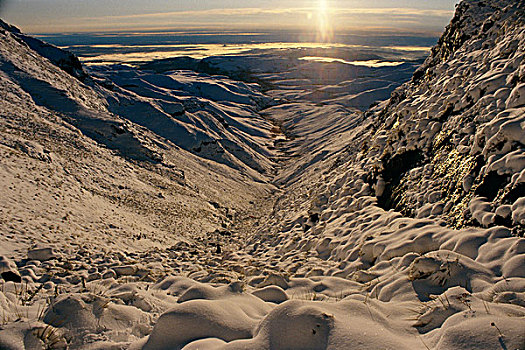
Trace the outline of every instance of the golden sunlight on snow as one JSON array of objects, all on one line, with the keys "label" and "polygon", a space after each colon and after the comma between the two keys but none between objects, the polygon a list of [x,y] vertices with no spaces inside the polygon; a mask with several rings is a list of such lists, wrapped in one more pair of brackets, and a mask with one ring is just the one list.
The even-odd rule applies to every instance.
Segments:
[{"label": "golden sunlight on snow", "polygon": [[362,66],[375,68],[384,67],[393,67],[398,66],[404,63],[400,61],[389,62],[391,61],[369,60],[364,60],[358,61],[360,60],[348,61],[343,59],[327,57],[315,57],[307,56],[299,58],[299,60],[310,61],[324,63],[339,63],[352,65],[357,66]]}]

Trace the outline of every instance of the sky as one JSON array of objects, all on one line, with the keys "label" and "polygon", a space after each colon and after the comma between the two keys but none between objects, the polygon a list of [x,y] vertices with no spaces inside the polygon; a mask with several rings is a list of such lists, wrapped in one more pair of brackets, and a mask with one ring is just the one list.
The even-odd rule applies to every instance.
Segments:
[{"label": "sky", "polygon": [[430,33],[440,33],[453,15],[454,6],[459,0],[266,0],[262,1],[248,0],[0,0],[0,18],[21,28],[24,32],[31,33],[101,32],[114,31],[159,30],[179,28],[198,29],[249,30],[294,29],[309,31],[318,31],[328,36],[331,32],[352,31],[376,31]]}]

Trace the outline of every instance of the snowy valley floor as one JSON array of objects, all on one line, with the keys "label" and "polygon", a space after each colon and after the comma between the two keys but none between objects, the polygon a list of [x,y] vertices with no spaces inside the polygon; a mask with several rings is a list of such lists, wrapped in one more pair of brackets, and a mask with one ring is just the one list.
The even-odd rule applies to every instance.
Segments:
[{"label": "snowy valley floor", "polygon": [[[15,214],[19,219],[4,224],[17,233],[16,269],[27,282],[2,284],[3,325],[0,334],[1,348],[48,348],[125,349],[319,349],[330,348],[395,349],[522,348],[525,310],[524,281],[522,272],[523,240],[512,236],[507,228],[453,230],[440,220],[407,218],[397,212],[381,209],[359,170],[342,165],[354,146],[348,142],[366,131],[363,114],[355,112],[351,117],[343,107],[302,104],[283,104],[262,111],[285,131],[287,138],[276,134],[277,171],[272,185],[255,183],[243,190],[235,180],[225,185],[241,197],[249,195],[244,208],[232,209],[224,204],[224,198],[187,207],[206,211],[202,216],[216,215],[220,230],[211,225],[209,230],[195,236],[196,215],[181,234],[158,234],[176,230],[190,211],[171,206],[163,210],[160,203],[184,196],[163,173],[130,164],[108,164],[109,169],[123,169],[123,175],[110,171],[114,179],[99,178],[108,184],[93,183],[93,190],[112,193],[85,193],[87,174],[80,185],[71,182],[72,164],[56,169],[39,159],[4,155],[2,163],[11,176],[11,186],[18,191],[10,204],[31,202],[30,207],[51,211],[38,222],[28,223],[22,208]],[[34,183],[25,184],[26,168],[43,176]],[[55,185],[58,189],[52,198],[36,189]],[[155,215],[165,210],[171,222],[157,223]],[[49,249],[25,251],[32,242]],[[185,170],[185,182],[199,182],[191,173]],[[132,206],[123,192],[134,190]],[[75,210],[75,195],[86,220]],[[60,150],[37,153],[54,157]],[[37,240],[32,232],[48,231]],[[142,232],[143,236],[129,237],[129,232]],[[141,216],[128,207],[139,206]]]}]

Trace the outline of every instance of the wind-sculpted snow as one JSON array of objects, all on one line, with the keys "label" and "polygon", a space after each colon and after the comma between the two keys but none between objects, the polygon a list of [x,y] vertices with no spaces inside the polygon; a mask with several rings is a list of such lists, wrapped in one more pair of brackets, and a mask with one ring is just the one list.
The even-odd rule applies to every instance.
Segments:
[{"label": "wind-sculpted snow", "polygon": [[[368,180],[380,193],[380,201],[386,209],[393,208],[413,217],[441,217],[458,227],[472,224],[486,227],[504,225],[523,235],[522,204],[524,189],[522,181],[524,168],[525,126],[524,72],[525,36],[522,29],[525,20],[521,3],[472,1],[460,4],[455,18],[431,56],[416,73],[415,80],[396,91],[393,99],[372,111],[370,115],[378,121],[374,124],[375,134],[368,146],[365,169],[374,175]],[[394,168],[395,159],[404,160],[404,168]],[[386,182],[384,189],[378,184]]]},{"label": "wind-sculpted snow", "polygon": [[2,30],[0,80],[2,90],[0,135],[2,235],[0,249],[0,308],[4,316],[0,334],[0,349],[46,348],[127,349],[521,349],[525,348],[525,241],[523,237],[524,175],[523,24],[523,1],[462,1],[453,20],[423,66],[386,101],[363,113],[333,101],[319,104],[307,100],[271,102],[256,85],[185,71],[156,72],[119,66],[94,68],[87,85],[71,77],[13,38],[9,28]]},{"label": "wind-sculpted snow", "polygon": [[141,71],[123,66],[113,66],[109,68],[97,68],[94,73],[108,83],[109,90],[103,91],[110,111],[146,128],[165,138],[178,146],[199,156],[222,163],[256,177],[270,170],[272,164],[267,160],[272,154],[267,148],[271,125],[257,114],[258,110],[270,102],[269,98],[263,95],[257,85],[238,82],[218,77],[214,78],[185,71],[176,71],[158,75],[148,71]]}]

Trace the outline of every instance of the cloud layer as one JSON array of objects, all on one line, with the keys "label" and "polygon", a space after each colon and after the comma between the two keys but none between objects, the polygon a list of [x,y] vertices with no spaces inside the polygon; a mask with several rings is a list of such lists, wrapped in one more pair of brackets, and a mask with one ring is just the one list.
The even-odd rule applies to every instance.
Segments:
[{"label": "cloud layer", "polygon": [[[316,30],[320,25],[320,8],[311,2],[306,6],[270,8],[256,7],[244,7],[185,9],[174,11],[125,11],[107,10],[108,15],[95,11],[84,14],[72,12],[67,17],[42,11],[40,17],[27,14],[31,1],[18,1],[11,4],[7,17],[12,17],[15,23],[27,32],[55,32],[92,31],[165,28],[216,28],[248,30],[253,29],[286,29],[295,28],[303,30]],[[453,15],[453,10],[438,8],[399,7],[357,8],[348,6],[348,2],[340,1],[339,5],[323,8],[323,27],[328,27],[332,30],[372,29],[422,31],[440,31]]]}]

